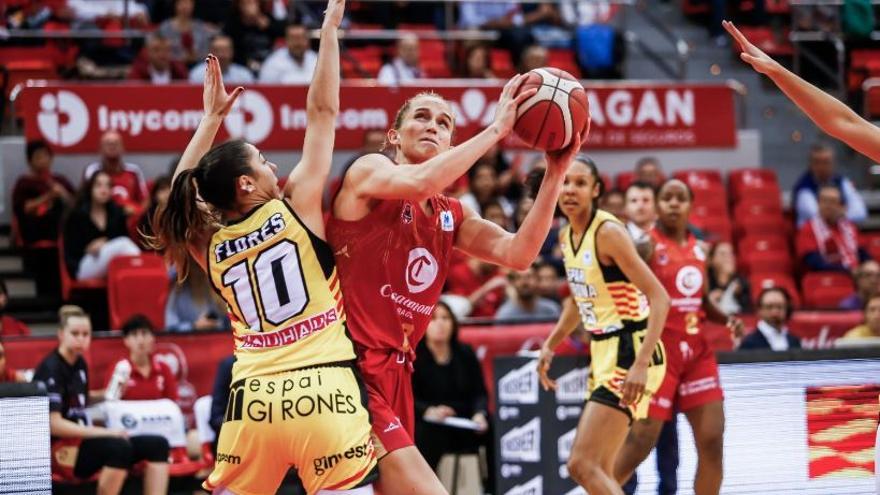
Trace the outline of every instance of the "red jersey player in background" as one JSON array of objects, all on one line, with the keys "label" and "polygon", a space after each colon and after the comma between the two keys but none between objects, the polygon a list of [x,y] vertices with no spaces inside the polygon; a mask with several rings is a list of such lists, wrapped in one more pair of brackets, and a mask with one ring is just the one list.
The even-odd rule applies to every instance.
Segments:
[{"label": "red jersey player in background", "polygon": [[639,464],[646,458],[656,443],[664,422],[673,419],[676,412],[683,412],[691,425],[697,448],[698,462],[694,491],[701,495],[718,494],[721,488],[724,422],[723,398],[714,351],[700,330],[705,319],[725,324],[737,334],[742,332],[742,322],[725,314],[709,299],[706,278],[706,249],[688,229],[688,221],[693,199],[693,192],[681,180],[671,179],[662,184],[657,194],[658,221],[647,242],[639,249],[670,296],[671,305],[661,339],[666,350],[667,364],[665,379],[651,401],[647,419],[635,422],[617,459],[615,473],[619,482],[625,483]]},{"label": "red jersey player in background", "polygon": [[547,155],[548,170],[536,202],[519,231],[512,235],[441,192],[469,169],[486,152],[509,134],[515,122],[517,106],[535,93],[533,89],[514,96],[526,77],[519,75],[511,79],[502,91],[493,123],[476,136],[452,148],[451,141],[455,117],[449,104],[441,96],[427,92],[411,98],[399,111],[386,141],[394,150],[394,160],[377,153],[358,158],[347,171],[334,202],[327,237],[333,249],[347,303],[348,325],[357,349],[359,365],[368,390],[370,412],[380,460],[379,490],[383,495],[447,493],[414,444],[414,406],[411,382],[413,351],[424,334],[442,290],[454,247],[476,258],[522,271],[531,264],[537,255],[550,229],[555,205],[567,169],[579,147],[582,136],[575,136],[567,149]]}]

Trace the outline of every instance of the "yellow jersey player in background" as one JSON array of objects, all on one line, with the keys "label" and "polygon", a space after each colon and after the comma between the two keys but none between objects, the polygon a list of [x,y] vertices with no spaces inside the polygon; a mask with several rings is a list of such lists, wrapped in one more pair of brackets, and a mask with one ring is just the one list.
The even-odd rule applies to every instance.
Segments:
[{"label": "yellow jersey player in background", "polygon": [[615,458],[625,440],[632,421],[646,416],[651,394],[661,385],[665,371],[665,356],[660,337],[669,306],[669,298],[662,286],[639,255],[624,225],[611,214],[596,208],[596,200],[603,191],[596,165],[588,158],[580,154],[567,172],[558,205],[570,223],[559,233],[571,296],[564,301],[560,320],[542,347],[538,364],[538,372],[544,389],[555,389],[556,383],[548,377],[553,351],[560,342],[574,331],[580,322],[591,336],[591,376],[588,402],[580,419],[568,466],[571,477],[592,495],[623,494],[613,469]]},{"label": "yellow jersey player in background", "polygon": [[252,145],[237,139],[209,149],[224,118],[243,88],[226,93],[217,59],[209,56],[204,91],[205,114],[178,165],[167,207],[157,215],[155,245],[164,248],[185,278],[189,255],[207,272],[214,287],[226,301],[233,326],[236,361],[225,420],[220,433],[214,470],[202,486],[216,493],[253,494],[275,493],[290,467],[295,467],[309,495],[328,495],[337,491],[352,495],[369,495],[377,472],[365,392],[354,370],[355,352],[346,332],[345,313],[332,253],[325,239],[320,197],[330,170],[339,102],[339,57],[337,31],[345,6],[344,0],[329,0],[322,31],[317,66],[307,99],[308,124],[300,163],[294,169],[283,192],[278,189],[275,166]]}]

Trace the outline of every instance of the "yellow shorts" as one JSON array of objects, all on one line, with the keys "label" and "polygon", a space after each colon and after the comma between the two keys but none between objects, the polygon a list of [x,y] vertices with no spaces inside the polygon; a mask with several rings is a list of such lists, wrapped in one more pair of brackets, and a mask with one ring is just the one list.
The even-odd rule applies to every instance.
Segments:
[{"label": "yellow shorts", "polygon": [[651,397],[659,388],[663,381],[666,367],[666,357],[662,342],[658,341],[648,368],[646,389],[642,398],[638,403],[628,406],[621,404],[623,382],[628,370],[632,365],[646,334],[646,330],[622,330],[611,334],[591,336],[591,377],[589,387],[588,400],[598,402],[619,409],[629,415],[634,420],[646,418]]},{"label": "yellow shorts", "polygon": [[296,468],[308,495],[323,490],[349,490],[372,483],[377,477],[377,463],[366,402],[366,392],[351,366],[333,366],[317,367],[243,379],[232,384],[226,414],[219,438],[214,470],[202,486],[211,492],[224,487],[239,495],[275,494],[290,467]]}]

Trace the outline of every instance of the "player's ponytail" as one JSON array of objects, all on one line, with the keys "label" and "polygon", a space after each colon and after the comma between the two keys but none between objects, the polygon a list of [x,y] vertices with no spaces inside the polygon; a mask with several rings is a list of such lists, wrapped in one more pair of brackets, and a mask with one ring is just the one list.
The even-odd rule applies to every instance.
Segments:
[{"label": "player's ponytail", "polygon": [[166,256],[177,268],[178,280],[184,280],[188,274],[189,246],[210,228],[220,228],[219,212],[236,210],[236,182],[240,176],[253,173],[249,163],[253,150],[244,140],[234,140],[222,144],[212,149],[202,157],[196,167],[180,172],[174,180],[166,206],[157,210],[153,220],[154,237],[147,239],[153,249],[165,252]]},{"label": "player's ponytail", "polygon": [[198,167],[180,172],[172,185],[168,200],[164,207],[157,209],[152,220],[154,236],[148,238],[148,242],[153,249],[164,252],[167,259],[177,267],[178,280],[181,281],[186,278],[188,271],[188,246],[198,233],[202,232],[215,221],[207,206],[199,197],[195,175],[200,172]]}]

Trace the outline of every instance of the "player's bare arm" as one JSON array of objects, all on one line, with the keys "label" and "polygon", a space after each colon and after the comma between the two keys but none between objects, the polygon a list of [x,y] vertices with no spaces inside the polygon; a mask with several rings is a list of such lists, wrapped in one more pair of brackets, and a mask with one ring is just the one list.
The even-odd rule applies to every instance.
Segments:
[{"label": "player's bare arm", "polygon": [[624,227],[606,221],[598,230],[596,243],[601,256],[610,258],[611,262],[619,267],[625,276],[647,297],[650,307],[645,338],[633,364],[628,371],[623,387],[623,402],[627,404],[635,404],[642,398],[647,382],[647,369],[662,331],[670,305],[669,297],[662,285],[640,256]]},{"label": "player's bare arm", "polygon": [[340,69],[338,35],[338,29],[344,13],[345,0],[329,0],[321,30],[320,43],[316,68],[307,96],[306,110],[308,123],[305,133],[302,158],[292,171],[284,191],[284,197],[294,208],[310,230],[320,237],[324,238],[324,224],[322,219],[321,198],[331,168],[335,137],[335,126],[339,108]]},{"label": "player's bare arm", "polygon": [[567,297],[562,303],[562,309],[560,317],[550,334],[541,347],[537,368],[541,384],[545,390],[556,390],[556,381],[548,377],[549,370],[554,354],[555,348],[566,338],[576,330],[580,321],[578,310],[575,302],[572,297]]},{"label": "player's bare arm", "polygon": [[875,161],[880,161],[880,129],[864,119],[843,103],[789,71],[753,44],[729,21],[724,21],[723,26],[739,44],[742,50],[741,59],[752,66],[756,71],[767,76],[824,132],[844,142],[856,150]]},{"label": "player's bare arm", "polygon": [[[529,90],[515,96],[527,76],[519,75],[510,80],[503,88],[494,122],[476,136],[421,163],[417,166],[401,166],[384,156],[377,154],[366,155],[355,162],[347,173],[340,197],[342,202],[353,199],[364,204],[372,199],[402,199],[419,201],[440,193],[462,175],[497,142],[507,136],[513,128],[518,105],[535,94],[537,90]],[[454,122],[454,115],[438,115],[433,125],[448,125],[450,129]]]},{"label": "player's bare arm", "polygon": [[456,240],[456,247],[475,257],[503,266],[519,270],[527,268],[537,257],[550,229],[556,205],[567,170],[580,148],[581,138],[576,133],[568,147],[563,150],[547,154],[547,169],[533,207],[528,213],[519,230],[515,233],[507,232],[495,224],[479,217],[476,213],[463,205],[465,217]]}]

